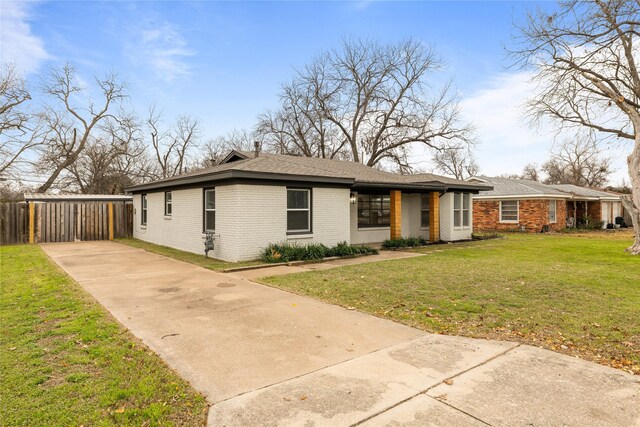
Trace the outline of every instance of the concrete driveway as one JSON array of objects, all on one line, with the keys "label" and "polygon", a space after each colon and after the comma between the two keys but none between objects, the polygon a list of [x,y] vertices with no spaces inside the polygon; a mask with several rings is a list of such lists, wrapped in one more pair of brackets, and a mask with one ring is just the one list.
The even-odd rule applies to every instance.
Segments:
[{"label": "concrete driveway", "polygon": [[381,319],[254,283],[239,275],[222,274],[113,242],[88,242],[41,245],[47,254],[120,321],[206,396],[211,404],[209,425],[268,425],[520,425],[640,425],[640,378],[606,367],[531,347],[510,343],[433,335]]}]

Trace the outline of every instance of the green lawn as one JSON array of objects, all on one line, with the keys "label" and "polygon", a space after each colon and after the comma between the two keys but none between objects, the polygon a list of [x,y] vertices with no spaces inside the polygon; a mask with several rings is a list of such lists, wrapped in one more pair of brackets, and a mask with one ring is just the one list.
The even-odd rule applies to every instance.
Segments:
[{"label": "green lawn", "polygon": [[231,268],[258,265],[264,263],[259,260],[240,262],[228,262],[212,258],[205,258],[204,253],[204,248],[202,254],[197,254],[147,242],[138,239],[128,238],[115,239],[117,242],[158,254],[166,256],[213,270],[218,271]]},{"label": "green lawn", "polygon": [[510,234],[506,238],[462,244],[432,246],[420,249],[426,256],[408,259],[358,265],[329,270],[266,278],[265,283],[298,293],[391,319],[426,330],[439,333],[520,341],[574,355],[640,374],[640,257],[634,257],[622,252],[632,242],[629,233],[591,233],[583,235],[560,234],[546,235]]},{"label": "green lawn", "polygon": [[160,358],[129,333],[71,279],[53,264],[38,246],[23,245],[0,247],[0,332],[0,425],[34,426],[179,425],[205,425],[207,406],[205,399],[162,362]]}]

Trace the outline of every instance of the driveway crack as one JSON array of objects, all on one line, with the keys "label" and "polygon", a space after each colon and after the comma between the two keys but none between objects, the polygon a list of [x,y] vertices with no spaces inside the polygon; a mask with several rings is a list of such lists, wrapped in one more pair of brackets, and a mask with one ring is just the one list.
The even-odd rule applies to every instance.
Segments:
[{"label": "driveway crack", "polygon": [[407,402],[423,394],[428,397],[433,398],[438,401],[485,424],[490,425],[486,422],[448,403],[425,394],[445,381],[454,379],[472,370],[482,366],[496,359],[505,355],[521,346],[521,344],[515,342],[513,346],[497,354],[486,359],[481,362],[444,379],[444,380],[430,386],[404,399],[361,420],[351,425],[350,427],[358,426]]}]

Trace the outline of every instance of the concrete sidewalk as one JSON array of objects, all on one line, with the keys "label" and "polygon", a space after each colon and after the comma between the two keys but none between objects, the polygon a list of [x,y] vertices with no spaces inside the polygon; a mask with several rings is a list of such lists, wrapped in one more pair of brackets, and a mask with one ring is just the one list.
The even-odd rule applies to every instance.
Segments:
[{"label": "concrete sidewalk", "polygon": [[640,426],[640,378],[617,370],[537,348],[511,343],[427,334],[395,323],[254,283],[245,277],[215,272],[113,242],[42,244],[43,250],[120,321],[206,396],[210,403],[209,426],[388,425],[487,425]]},{"label": "concrete sidewalk", "polygon": [[317,271],[331,269],[351,265],[363,264],[424,256],[426,254],[404,251],[381,251],[378,254],[351,258],[336,259],[322,262],[292,265],[277,265],[270,267],[266,267],[255,269],[249,269],[225,273],[233,277],[251,280],[255,280],[262,277],[274,276],[313,271]]}]

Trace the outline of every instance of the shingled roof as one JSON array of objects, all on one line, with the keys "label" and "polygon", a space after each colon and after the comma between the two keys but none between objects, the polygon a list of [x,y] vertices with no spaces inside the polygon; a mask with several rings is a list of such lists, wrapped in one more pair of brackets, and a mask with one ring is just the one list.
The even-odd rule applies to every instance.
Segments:
[{"label": "shingled roof", "polygon": [[490,187],[483,184],[476,184],[430,174],[402,175],[376,169],[357,162],[329,159],[261,153],[256,157],[253,153],[234,151],[224,159],[222,164],[177,176],[130,187],[127,191],[134,192],[206,182],[233,179],[256,179],[329,183],[358,188],[384,186],[401,189],[432,190],[444,191],[449,188],[476,192]]},{"label": "shingled roof", "polygon": [[549,185],[534,181],[508,178],[480,176],[469,178],[468,182],[476,182],[485,183],[493,186],[493,190],[483,191],[474,198],[481,199],[519,198],[534,197],[557,198],[587,200],[615,200],[620,199],[618,195],[601,191],[568,184],[556,185]]}]

